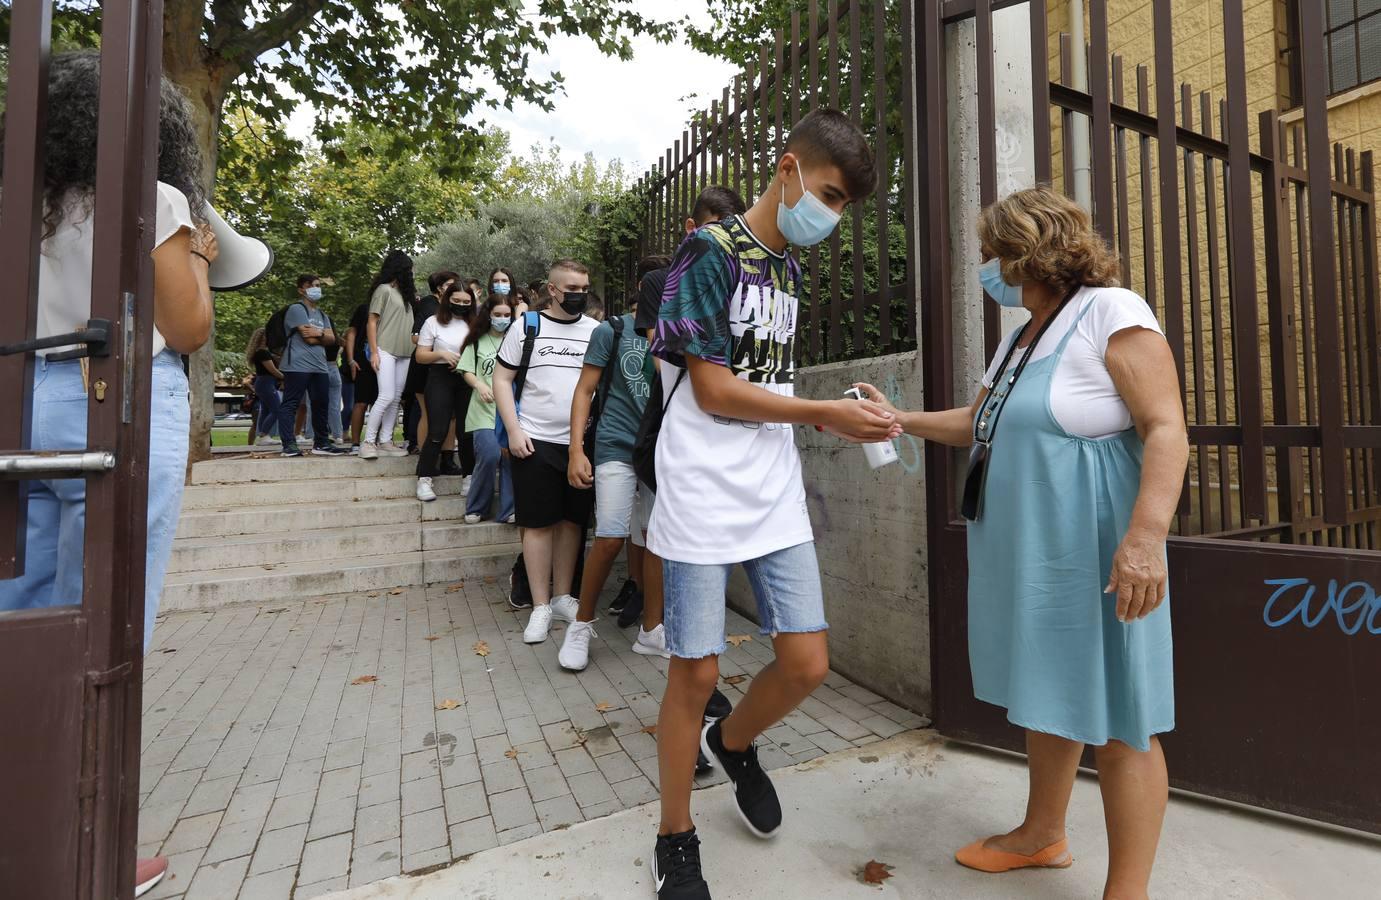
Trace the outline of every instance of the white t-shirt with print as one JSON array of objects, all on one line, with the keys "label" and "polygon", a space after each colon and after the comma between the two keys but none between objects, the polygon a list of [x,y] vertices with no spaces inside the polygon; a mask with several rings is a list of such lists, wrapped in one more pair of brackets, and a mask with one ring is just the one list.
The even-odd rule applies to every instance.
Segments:
[{"label": "white t-shirt with print", "polygon": [[[39,260],[37,318],[35,337],[40,338],[75,331],[85,327],[91,316],[91,299],[94,225],[92,206],[77,205],[75,216],[70,215],[58,225],[52,237],[43,242]],[[184,228],[195,229],[187,198],[176,187],[158,181],[155,207],[156,211],[153,247],[158,247]],[[152,335],[153,354],[157,357],[166,347],[166,340],[155,328]],[[74,345],[38,351],[42,355],[60,352]]]},{"label": "white t-shirt with print", "polygon": [[[1091,439],[1106,438],[1126,430],[1133,425],[1131,414],[1115,385],[1107,368],[1105,356],[1109,340],[1116,333],[1128,328],[1142,328],[1163,334],[1160,324],[1144,299],[1128,289],[1084,287],[1079,291],[1050,326],[1031,357],[1031,363],[1053,354],[1079,314],[1086,310],[1054,372],[1050,392],[1050,409],[1057,423],[1070,434]],[[990,391],[998,376],[998,370],[1016,333],[1015,328],[1003,338],[982,381]],[[1013,354],[1009,369],[1018,365],[1024,351],[1020,348]]]},{"label": "white t-shirt with print", "polygon": [[468,324],[460,317],[453,317],[447,324],[442,325],[435,316],[431,316],[423,324],[418,335],[417,347],[441,351],[448,351],[458,354],[469,332]]},{"label": "white t-shirt with print", "polygon": [[[569,446],[571,406],[591,334],[599,323],[584,315],[573,321],[563,321],[539,312],[540,325],[519,403],[518,422],[531,440]],[[525,317],[517,317],[506,333],[498,355],[498,362],[511,370],[520,366],[526,328]]]}]

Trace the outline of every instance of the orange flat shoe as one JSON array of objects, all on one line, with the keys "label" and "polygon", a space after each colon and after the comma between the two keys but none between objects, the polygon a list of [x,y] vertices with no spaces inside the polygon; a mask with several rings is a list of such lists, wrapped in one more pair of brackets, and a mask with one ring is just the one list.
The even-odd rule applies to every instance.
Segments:
[{"label": "orange flat shoe", "polygon": [[1061,840],[1029,856],[985,847],[983,839],[963,848],[955,854],[956,861],[969,868],[989,873],[1001,873],[1023,868],[1066,868],[1072,864],[1073,859],[1069,852],[1067,838]]}]

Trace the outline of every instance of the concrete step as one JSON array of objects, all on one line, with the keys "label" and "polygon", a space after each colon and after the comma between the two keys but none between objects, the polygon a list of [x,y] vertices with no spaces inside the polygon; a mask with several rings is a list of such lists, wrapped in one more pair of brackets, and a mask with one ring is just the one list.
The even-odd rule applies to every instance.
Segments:
[{"label": "concrete step", "polygon": [[159,611],[200,610],[247,602],[274,602],[289,599],[299,600],[328,594],[384,591],[399,587],[486,577],[506,577],[521,546],[513,543],[426,553],[418,551],[335,560],[313,560],[222,569],[211,572],[181,572],[168,575]]},{"label": "concrete step", "polygon": [[[415,497],[416,478],[410,475],[389,476],[364,474],[358,477],[238,483],[192,484],[185,489],[183,501],[183,510],[219,510],[226,511],[251,507],[323,503],[336,504],[353,501],[373,501]],[[458,495],[461,485],[461,477],[436,477],[433,490],[440,496]]]},{"label": "concrete step", "polygon": [[415,474],[418,456],[381,458],[376,460],[364,460],[349,456],[306,456],[299,458],[283,458],[275,454],[205,461],[194,464],[190,484],[234,484],[273,481],[287,481],[313,479],[357,478],[368,475],[383,475],[398,476]]},{"label": "concrete step", "polygon": [[506,544],[517,540],[517,530],[513,526],[489,523],[467,525],[460,521],[420,523],[415,520],[410,522],[326,527],[313,529],[293,529],[277,528],[236,535],[182,538],[175,542],[168,572],[203,572],[254,565],[278,564],[304,560],[332,560],[424,550],[453,550]]}]

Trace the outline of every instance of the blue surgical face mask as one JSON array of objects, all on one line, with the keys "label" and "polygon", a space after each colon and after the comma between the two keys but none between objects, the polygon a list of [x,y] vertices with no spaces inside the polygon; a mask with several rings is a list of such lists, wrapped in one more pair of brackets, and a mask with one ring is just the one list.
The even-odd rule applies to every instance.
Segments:
[{"label": "blue surgical face mask", "polygon": [[322,288],[318,286],[315,286],[305,289],[305,297],[315,303],[321,300],[323,293]]},{"label": "blue surgical face mask", "polygon": [[777,224],[780,231],[790,244],[799,247],[809,247],[821,242],[833,232],[841,216],[805,188],[802,169],[798,163],[797,170],[803,193],[801,198],[794,207],[788,208],[785,202],[785,189],[783,184],[782,196],[777,213]]},{"label": "blue surgical face mask", "polygon": [[504,333],[511,325],[511,318],[505,317],[492,317],[491,324],[494,330],[500,333]]},{"label": "blue surgical face mask", "polygon": [[1013,286],[1006,282],[1001,271],[1001,260],[995,257],[980,265],[978,272],[979,281],[985,292],[997,303],[1008,308],[1022,308],[1022,289],[1020,285]]},{"label": "blue surgical face mask", "polygon": [[511,289],[511,285],[507,283],[495,283],[491,285],[491,293],[500,296],[505,296],[509,294]]}]

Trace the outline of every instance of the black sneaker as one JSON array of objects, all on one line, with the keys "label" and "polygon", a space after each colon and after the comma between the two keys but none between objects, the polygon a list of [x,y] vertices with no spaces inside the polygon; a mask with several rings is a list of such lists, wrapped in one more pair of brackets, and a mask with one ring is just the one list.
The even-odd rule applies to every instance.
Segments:
[{"label": "black sneaker", "polygon": [[439,470],[439,474],[445,476],[464,476],[463,468],[454,461],[450,454],[443,454],[442,461]]},{"label": "black sneaker", "polygon": [[626,628],[641,621],[644,604],[643,594],[635,589],[617,618],[617,624],[619,628]]},{"label": "black sneaker", "polygon": [[628,579],[624,583],[619,592],[608,608],[608,612],[615,614],[621,613],[624,609],[628,601],[637,589],[637,585],[632,579]]},{"label": "black sneaker", "polygon": [[519,610],[532,608],[533,604],[529,583],[522,554],[520,553],[511,570],[509,585],[510,589],[508,601],[511,608]]},{"label": "black sneaker", "polygon": [[768,776],[759,763],[755,744],[741,752],[728,751],[721,743],[721,723],[717,720],[703,728],[701,739],[701,750],[709,758],[717,762],[725,771],[734,786],[736,804],[741,817],[751,832],[762,839],[772,837],[781,826],[782,812],[776,792]]},{"label": "black sneaker", "polygon": [[714,689],[711,697],[707,703],[704,712],[704,719],[706,723],[727,717],[733,710],[731,701],[718,689]]},{"label": "black sneaker", "polygon": [[659,900],[710,900],[711,896],[701,870],[698,836],[694,829],[687,832],[658,836],[653,856],[652,867],[653,886]]},{"label": "black sneaker", "polygon": [[698,751],[695,769],[695,776],[703,775],[712,771],[714,767],[713,764],[703,751]]},{"label": "black sneaker", "polygon": [[316,446],[313,449],[313,454],[332,455],[348,455],[349,451],[333,444],[326,444],[328,445]]},{"label": "black sneaker", "polygon": [[295,444],[286,446],[282,449],[281,454],[282,457],[301,457],[304,455],[300,448]]}]

